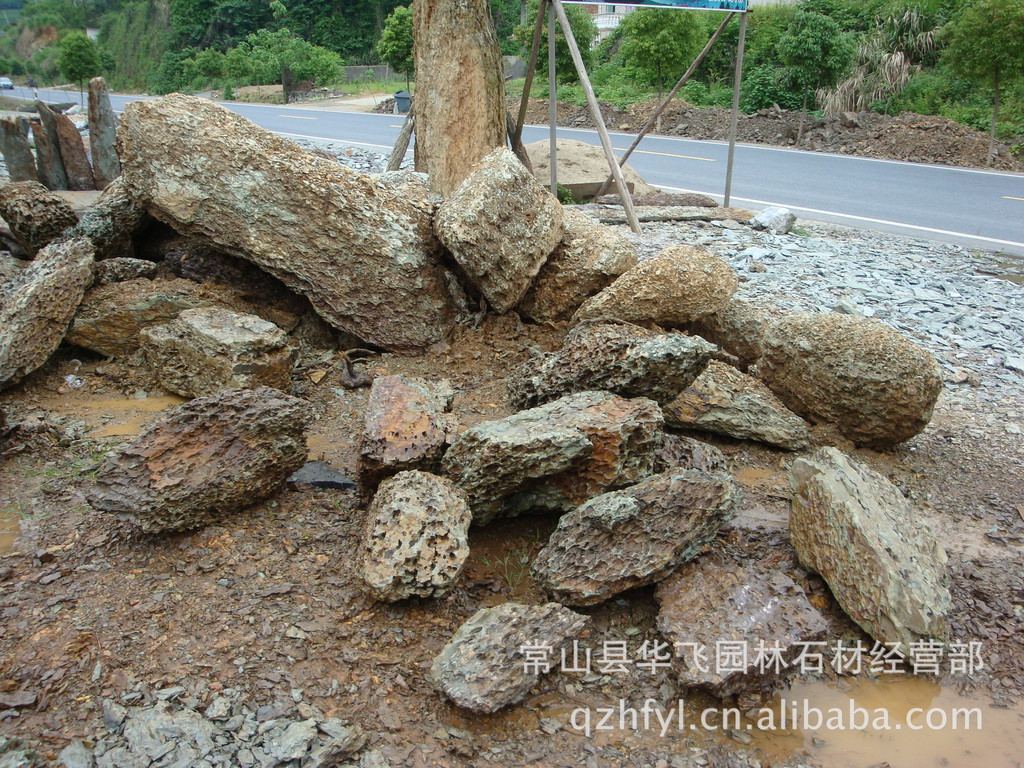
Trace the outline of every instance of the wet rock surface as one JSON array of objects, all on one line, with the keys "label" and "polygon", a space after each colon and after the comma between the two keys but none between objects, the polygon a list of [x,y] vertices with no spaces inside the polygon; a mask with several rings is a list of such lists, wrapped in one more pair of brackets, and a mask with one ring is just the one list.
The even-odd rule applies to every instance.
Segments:
[{"label": "wet rock surface", "polygon": [[663,406],[667,426],[675,428],[705,431],[742,439],[750,439],[789,450],[805,449],[810,443],[810,432],[805,421],[789,410],[763,383],[723,363],[712,360],[704,372],[672,402]]},{"label": "wet rock surface", "polygon": [[480,713],[492,713],[522,700],[539,680],[540,670],[526,666],[525,646],[539,646],[558,649],[580,635],[590,620],[556,603],[530,606],[509,602],[492,608],[481,609],[462,625],[431,665],[431,675],[438,689],[459,706]]},{"label": "wet rock surface", "polygon": [[92,277],[93,250],[90,243],[82,238],[52,244],[43,249],[32,262],[8,283],[0,296],[0,389],[15,384],[44,363],[59,345]]},{"label": "wet rock surface", "polygon": [[859,445],[877,448],[887,448],[911,438],[926,428],[942,386],[941,369],[932,354],[896,331],[876,321],[839,314],[802,314],[783,319],[770,326],[764,337],[764,354],[750,371],[766,383],[790,409],[803,416],[836,425],[842,434]]},{"label": "wet rock surface", "polygon": [[[656,624],[665,639],[678,647],[672,664],[679,683],[684,688],[697,687],[723,698],[752,690],[769,691],[802,649],[799,644],[824,640],[828,630],[828,624],[799,585],[776,565],[760,562],[740,563],[728,556],[712,552],[686,565],[658,585],[656,595],[660,608]],[[720,670],[713,659],[698,657],[696,650],[702,647],[713,657],[719,643],[742,643],[751,651],[743,663]],[[779,663],[756,654],[761,643],[764,648],[780,648]]]},{"label": "wet rock surface", "polygon": [[469,552],[468,532],[472,516],[465,494],[447,479],[423,472],[409,471],[400,473],[382,482],[370,506],[363,550],[361,575],[376,599],[391,602],[414,597],[439,597],[448,593],[460,575]]},{"label": "wet rock surface", "polygon": [[626,399],[604,392],[583,392],[495,421],[482,423],[463,432],[453,443],[443,459],[442,471],[466,492],[477,524],[486,524],[500,514],[513,515],[528,510],[566,511],[604,491],[634,483],[650,474],[663,436],[663,418],[657,404],[644,398]]},{"label": "wet rock surface", "polygon": [[723,308],[736,290],[737,280],[735,273],[725,262],[702,249],[688,246],[675,246],[666,249],[653,258],[642,261],[580,307],[573,316],[573,322],[592,319],[616,319],[643,325],[649,323],[670,327],[685,325]]},{"label": "wet rock surface", "polygon": [[188,402],[105,460],[96,475],[95,486],[88,494],[89,504],[97,510],[114,514],[148,532],[187,530],[215,521],[264,498],[282,486],[289,475],[304,464],[307,453],[305,434],[310,414],[308,403],[266,387],[254,390],[234,389]]},{"label": "wet rock surface", "polygon": [[30,256],[58,238],[68,229],[78,224],[78,217],[65,199],[34,180],[8,183],[0,187],[0,215],[10,228],[16,239]]},{"label": "wet rock surface", "polygon": [[141,344],[147,363],[163,387],[185,397],[200,397],[214,394],[224,389],[270,387],[285,391],[291,388],[291,373],[296,354],[283,331],[275,325],[256,316],[215,308],[184,309],[173,321],[163,325],[153,325],[140,330]]},{"label": "wet rock surface", "polygon": [[432,471],[437,469],[447,446],[448,434],[455,424],[450,413],[454,393],[448,381],[432,382],[419,378],[396,375],[376,377],[373,382],[365,412],[360,447],[359,471],[361,483],[369,492],[384,478],[402,471],[417,469]]},{"label": "wet rock surface", "polygon": [[[118,132],[125,185],[131,196],[158,218],[185,233],[213,242],[221,249],[254,262],[309,299],[319,314],[333,325],[370,343],[394,350],[419,350],[441,339],[454,321],[429,216],[434,204],[426,196],[414,199],[407,190],[400,197],[381,183],[300,149],[286,140],[205,99],[176,95],[128,104]],[[170,155],[167,146],[179,149]]]},{"label": "wet rock surface", "polygon": [[844,611],[877,641],[887,644],[900,644],[899,653],[906,656],[913,641],[947,639],[950,604],[945,552],[936,540],[935,535],[900,491],[882,475],[852,460],[834,448],[820,448],[808,457],[795,460],[790,475],[793,490],[790,537],[802,564],[823,576]]},{"label": "wet rock surface", "polygon": [[532,358],[511,374],[508,387],[513,404],[520,408],[535,406],[568,394],[589,390],[604,390],[626,397],[646,397],[663,404],[670,402],[701,374],[717,349],[702,339],[681,334],[656,334],[634,325],[623,323],[584,323],[574,328],[566,337],[560,350]]},{"label": "wet rock surface", "polygon": [[508,149],[498,149],[485,156],[470,174],[440,206],[433,222],[437,235],[476,288],[480,290],[489,305],[499,312],[508,311],[522,299],[541,267],[563,237],[562,207]]},{"label": "wet rock surface", "polygon": [[576,606],[594,605],[629,589],[656,583],[670,574],[680,565],[694,557],[714,538],[722,524],[732,517],[739,492],[728,475],[707,473],[692,469],[671,471],[650,477],[633,486],[594,497],[560,519],[558,526],[533,563],[533,574],[544,589],[560,602]]},{"label": "wet rock surface", "polygon": [[538,322],[568,317],[585,301],[602,290],[637,263],[636,249],[625,235],[616,229],[599,224],[593,219],[569,206],[563,206],[564,234],[562,240],[544,263],[519,305],[519,311],[527,317]]}]

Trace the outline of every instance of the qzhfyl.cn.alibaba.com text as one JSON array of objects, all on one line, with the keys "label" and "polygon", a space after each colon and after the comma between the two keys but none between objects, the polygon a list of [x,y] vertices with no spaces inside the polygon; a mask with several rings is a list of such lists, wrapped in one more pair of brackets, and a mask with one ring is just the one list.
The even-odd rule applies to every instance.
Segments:
[{"label": "qzhfyl.cn.alibaba.com text", "polygon": [[943,708],[912,708],[900,717],[883,708],[866,708],[851,700],[845,707],[816,707],[806,700],[794,701],[783,698],[778,707],[762,709],[745,718],[738,708],[708,708],[687,713],[684,699],[680,699],[670,706],[664,706],[654,699],[648,699],[638,706],[620,700],[616,706],[573,709],[567,725],[588,737],[603,731],[651,731],[665,738],[676,732],[709,731],[791,731],[796,730],[819,731],[867,730],[878,731],[980,731],[983,727],[983,712],[979,707]]}]

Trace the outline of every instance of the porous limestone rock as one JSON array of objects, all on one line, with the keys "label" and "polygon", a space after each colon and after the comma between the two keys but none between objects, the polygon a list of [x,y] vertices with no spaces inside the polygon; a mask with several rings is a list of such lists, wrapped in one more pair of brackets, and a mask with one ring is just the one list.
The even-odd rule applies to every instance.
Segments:
[{"label": "porous limestone rock", "polygon": [[[799,585],[776,565],[758,562],[740,563],[727,555],[711,552],[684,566],[659,584],[655,593],[660,607],[657,622],[659,633],[678,650],[673,654],[673,669],[680,684],[685,687],[698,687],[722,699],[752,689],[769,690],[777,683],[781,673],[793,669],[773,665],[772,659],[758,656],[757,647],[781,647],[780,660],[787,666],[799,656],[803,644],[824,640],[829,627]],[[748,649],[744,662],[719,669],[715,659],[719,643],[733,643]],[[704,648],[704,659],[696,652]]]},{"label": "porous limestone rock", "polygon": [[676,469],[699,469],[709,473],[728,469],[728,461],[720,449],[702,441],[682,435],[666,432],[656,459],[655,469],[658,473]]},{"label": "porous limestone rock", "polygon": [[433,382],[418,378],[399,375],[377,376],[372,383],[364,417],[359,460],[360,483],[365,490],[371,490],[383,479],[398,472],[415,469],[430,471],[438,469],[447,444],[447,435],[454,425],[450,410],[454,393],[448,381]]},{"label": "porous limestone rock", "polygon": [[703,373],[671,402],[663,406],[666,423],[670,427],[711,432],[741,439],[750,439],[789,450],[798,450],[809,446],[810,433],[804,420],[791,411],[761,382],[721,362],[711,361]]},{"label": "porous limestone rock", "polygon": [[230,389],[213,396],[195,399],[178,407],[170,416],[156,423],[104,461],[86,498],[92,507],[133,523],[146,532],[188,530],[212,523],[265,498],[283,486],[288,476],[304,464],[308,451],[304,434],[311,418],[310,404],[269,387],[254,389]]},{"label": "porous limestone rock", "polygon": [[508,148],[499,148],[486,155],[468,176],[437,210],[433,224],[439,238],[491,307],[500,312],[508,311],[522,299],[541,267],[563,237],[563,207],[532,175]]},{"label": "porous limestone rock", "polygon": [[22,274],[25,268],[29,266],[31,262],[16,258],[4,251],[0,251],[0,295],[2,295],[4,285]]},{"label": "porous limestone rock", "polygon": [[80,238],[54,243],[44,248],[33,261],[9,282],[5,283],[3,293],[0,297],[0,389],[16,383],[43,364],[59,345],[92,277],[93,253],[91,243]]},{"label": "porous limestone rock", "polygon": [[448,593],[460,576],[469,553],[468,532],[472,516],[465,494],[447,479],[421,471],[406,471],[382,481],[368,512],[368,521],[363,543],[362,577],[377,600],[392,602],[413,597],[438,597]]},{"label": "porous limestone rock", "polygon": [[614,280],[637,264],[637,251],[624,232],[601,224],[566,205],[563,209],[564,234],[561,242],[546,260],[518,307],[521,313],[534,321],[541,322],[568,317],[585,301],[611,284]]},{"label": "porous limestone rock", "polygon": [[672,246],[652,258],[641,262],[618,278],[609,286],[583,304],[571,319],[575,324],[583,320],[612,318],[639,324],[655,324],[668,327],[682,326],[723,308],[737,288],[737,275],[727,263],[702,248],[687,246]]},{"label": "porous limestone rock", "polygon": [[93,266],[94,280],[94,285],[101,285],[143,278],[154,278],[157,273],[157,265],[153,262],[141,259],[117,257],[96,262]]},{"label": "porous limestone rock", "polygon": [[697,320],[687,326],[688,332],[698,335],[715,344],[736,358],[741,369],[745,370],[757,360],[763,353],[762,339],[769,325],[778,319],[781,313],[779,309],[765,302],[739,299],[734,297],[720,310]]},{"label": "porous limestone rock", "polygon": [[900,654],[907,655],[910,642],[947,639],[951,604],[946,567],[946,554],[921,516],[889,480],[833,448],[819,448],[809,456],[796,459],[791,468],[792,497],[789,536],[802,564],[821,575],[844,611],[866,632],[882,644],[901,643]]},{"label": "porous limestone rock", "polygon": [[78,223],[78,217],[64,198],[35,181],[21,181],[0,185],[0,215],[7,223],[16,239],[29,255],[33,255]]},{"label": "porous limestone rock", "polygon": [[291,388],[291,371],[295,361],[296,350],[289,346],[286,334],[275,325],[256,316],[213,307],[183,310],[168,324],[148,326],[140,331],[141,345],[148,365],[164,388],[187,398],[211,395],[224,389],[270,387],[285,391]]},{"label": "porous limestone rock", "polygon": [[884,449],[909,439],[926,428],[942,386],[942,371],[932,354],[888,326],[873,320],[848,315],[807,313],[784,318],[770,326],[763,339],[764,353],[750,372],[766,383],[790,409],[807,418],[836,425],[843,435],[858,445]]},{"label": "porous limestone rock", "polygon": [[514,370],[507,384],[513,405],[519,408],[531,407],[571,393],[589,390],[604,390],[628,397],[647,397],[663,404],[670,402],[701,374],[718,348],[702,339],[681,334],[656,334],[643,328],[625,323],[582,323],[571,330],[558,351],[534,356]]},{"label": "porous limestone rock", "polygon": [[626,590],[655,583],[672,573],[678,566],[696,556],[715,536],[722,524],[732,517],[738,496],[736,486],[728,475],[689,470],[675,470],[652,476],[633,486],[594,497],[560,519],[558,526],[533,563],[533,574],[538,583],[558,601],[569,605],[586,606],[597,604]]},{"label": "porous limestone rock", "polygon": [[91,208],[84,213],[73,234],[87,237],[93,242],[97,260],[102,260],[121,257],[132,257],[134,253],[132,237],[142,229],[151,219],[144,209],[129,196],[122,180],[118,179],[106,186]]},{"label": "porous limestone rock", "polygon": [[431,226],[432,199],[412,195],[407,187],[400,195],[391,186],[317,156],[206,99],[179,95],[134,102],[126,106],[118,131],[123,177],[129,194],[155,216],[181,232],[215,243],[218,248],[258,264],[292,289],[308,297],[318,313],[331,324],[373,344],[395,351],[417,351],[441,339],[453,324],[453,313],[438,256],[440,248]]},{"label": "porous limestone rock", "polygon": [[[522,700],[538,681],[542,671],[557,668],[560,650],[580,635],[589,624],[590,619],[555,603],[533,606],[508,602],[494,607],[481,609],[463,624],[433,662],[430,673],[437,688],[458,706],[480,713],[492,713]],[[528,654],[529,648],[548,648],[550,668],[545,670],[543,657],[538,664]]]},{"label": "porous limestone rock", "polygon": [[651,474],[663,434],[663,418],[658,404],[645,398],[625,399],[610,393],[590,391],[571,395],[503,419],[481,423],[463,432],[452,444],[442,462],[443,472],[466,492],[477,524],[485,524],[501,514],[513,515],[530,510],[568,511],[603,491],[627,486]]}]

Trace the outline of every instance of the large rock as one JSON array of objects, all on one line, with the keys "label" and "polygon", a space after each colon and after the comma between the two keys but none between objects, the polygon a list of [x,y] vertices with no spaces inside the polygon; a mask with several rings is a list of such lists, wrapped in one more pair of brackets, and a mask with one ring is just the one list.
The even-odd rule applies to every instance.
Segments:
[{"label": "large rock", "polygon": [[16,383],[44,363],[60,343],[92,277],[93,254],[91,244],[82,238],[50,244],[38,254],[35,260],[9,283],[0,297],[0,389]]},{"label": "large rock", "polygon": [[82,137],[76,125],[65,114],[57,113],[54,117],[62,161],[68,180],[68,189],[73,190],[90,190],[95,189],[92,167],[89,162]]},{"label": "large rock", "polygon": [[[607,159],[600,146],[573,139],[559,138],[556,143],[556,155],[558,180],[561,185],[576,184],[600,184],[610,175]],[[548,184],[550,177],[550,143],[548,138],[524,145],[535,176],[541,183]],[[633,185],[633,196],[644,196],[659,193],[658,189],[646,183],[632,166],[628,164],[623,167],[623,172],[626,182]],[[615,192],[615,187],[611,186],[608,191]]]},{"label": "large rock", "polygon": [[651,474],[663,434],[663,418],[658,404],[645,398],[625,399],[606,392],[583,392],[495,421],[481,423],[463,432],[453,443],[443,459],[443,471],[468,494],[476,523],[485,524],[500,514],[513,515],[530,510],[568,511],[601,492],[630,485]]},{"label": "large rock", "polygon": [[0,251],[0,297],[5,289],[4,285],[22,274],[22,272],[32,263],[12,256],[6,251]]},{"label": "large rock", "polygon": [[582,324],[571,330],[559,351],[535,356],[514,370],[508,381],[508,388],[513,404],[518,408],[532,407],[568,394],[589,390],[604,390],[627,397],[647,397],[663,404],[670,402],[700,375],[717,349],[700,338],[677,334],[656,334],[634,325],[610,322]]},{"label": "large rock", "polygon": [[95,246],[97,261],[113,258],[132,257],[134,253],[132,237],[142,229],[151,220],[146,211],[129,196],[122,181],[119,179],[107,185],[92,207],[83,214],[75,233],[89,238]]},{"label": "large rock", "polygon": [[60,236],[68,229],[78,224],[78,217],[64,198],[35,181],[21,181],[3,185],[0,189],[0,215],[8,225],[18,242],[29,255],[33,255]]},{"label": "large rock", "polygon": [[96,475],[96,483],[87,496],[90,506],[132,522],[146,532],[188,530],[219,520],[270,495],[283,485],[289,475],[304,464],[308,451],[304,435],[312,414],[308,403],[271,388],[227,390],[215,396],[196,399],[178,407],[172,415],[154,425],[105,460]]},{"label": "large rock", "polygon": [[789,450],[798,450],[809,446],[810,434],[805,421],[791,411],[761,382],[723,363],[712,361],[698,378],[671,402],[663,406],[666,424],[675,428],[706,431],[736,438],[753,440]]},{"label": "large rock", "polygon": [[842,609],[876,640],[884,644],[903,643],[900,652],[906,656],[910,642],[935,639],[944,640],[948,633],[947,617],[951,607],[945,553],[930,529],[899,491],[887,478],[853,461],[835,448],[822,448],[792,464],[791,481],[793,493],[789,535],[802,565],[822,575]]},{"label": "large rock", "polygon": [[796,222],[796,216],[788,209],[776,206],[770,206],[758,213],[751,221],[752,228],[759,230],[767,230],[773,234],[788,234]]},{"label": "large rock", "polygon": [[672,246],[656,256],[640,263],[617,279],[609,286],[583,304],[573,317],[573,321],[612,318],[639,324],[654,324],[670,327],[681,326],[722,309],[737,289],[737,275],[727,263],[702,248],[686,246]]},{"label": "large rock", "polygon": [[364,489],[371,490],[384,478],[402,471],[417,469],[431,471],[438,469],[447,444],[447,436],[454,426],[454,418],[449,414],[454,393],[448,381],[432,382],[419,378],[393,375],[376,377],[373,382],[365,412],[359,458],[360,482]]},{"label": "large rock", "polygon": [[116,147],[116,136],[117,118],[112,108],[106,83],[102,77],[94,77],[89,82],[89,101],[88,105],[90,144],[95,185],[99,189],[103,189],[122,173]]},{"label": "large rock", "polygon": [[182,232],[211,241],[221,249],[254,262],[309,299],[326,321],[372,344],[399,351],[419,350],[441,339],[453,323],[453,313],[438,258],[439,246],[431,227],[432,200],[426,192],[418,197],[405,190],[400,196],[391,187],[308,152],[209,100],[174,94],[165,98],[133,102],[126,107],[118,132],[123,175],[128,192],[152,214]]},{"label": "large rock", "polygon": [[546,261],[519,305],[519,311],[527,317],[538,322],[568,317],[585,301],[611,284],[614,280],[637,264],[637,252],[625,233],[620,230],[597,223],[591,218],[567,206],[563,208],[564,233],[562,241]]},{"label": "large rock", "polygon": [[447,594],[460,576],[469,553],[468,532],[472,516],[465,494],[447,479],[420,471],[406,471],[382,481],[370,507],[363,545],[362,576],[376,599],[391,602],[413,597],[437,597]]},{"label": "large rock", "polygon": [[[481,609],[464,623],[432,663],[431,675],[438,689],[458,706],[480,713],[492,713],[522,700],[540,679],[541,673],[557,668],[560,650],[580,635],[591,620],[555,603],[531,606],[508,602],[494,607]],[[531,654],[531,647],[539,650]]]},{"label": "large rock", "polygon": [[656,472],[662,472],[678,469],[699,469],[709,473],[728,469],[728,461],[722,451],[716,447],[705,442],[687,436],[666,432],[656,459]]},{"label": "large rock", "polygon": [[554,197],[535,179],[509,149],[501,148],[489,153],[438,209],[434,223],[438,237],[491,306],[500,313],[509,310],[522,299],[541,267],[563,236],[562,207]]},{"label": "large rock", "polygon": [[36,155],[37,173],[39,181],[51,190],[68,190],[68,180],[61,157],[56,122],[56,113],[44,103],[37,100],[35,105],[40,121],[32,126],[33,143]]},{"label": "large rock", "polygon": [[941,368],[930,353],[891,328],[873,320],[846,315],[807,313],[782,319],[769,328],[763,340],[764,354],[750,372],[766,383],[790,409],[807,418],[835,424],[844,435],[857,444],[874,448],[886,448],[909,439],[926,428],[942,386]]},{"label": "large rock", "polygon": [[727,474],[708,474],[699,469],[671,471],[650,477],[631,487],[597,496],[561,518],[557,527],[534,561],[533,574],[539,584],[561,603],[579,606],[594,605],[626,590],[655,583],[672,573],[678,566],[696,556],[715,536],[722,524],[733,516],[738,494],[736,487]]},{"label": "large rock", "polygon": [[[803,644],[824,640],[828,627],[823,617],[810,603],[804,590],[776,565],[755,562],[741,564],[725,554],[711,553],[685,565],[657,586],[656,595],[660,608],[657,621],[659,633],[677,649],[673,656],[673,670],[683,687],[699,687],[718,697],[724,698],[752,689],[769,690],[787,668],[774,668],[771,659],[759,658],[756,650],[762,643],[765,648],[782,647],[781,660],[786,665],[793,663]],[[741,663],[720,666],[715,663],[719,643],[749,649]]]},{"label": "large rock", "polygon": [[297,352],[289,346],[286,334],[277,326],[254,315],[237,313],[226,309],[208,307],[183,310],[175,319],[164,325],[155,325],[140,330],[142,347],[148,365],[164,388],[188,398],[212,395],[224,389],[270,387],[286,391],[291,388],[291,372]]},{"label": "large rock", "polygon": [[715,344],[736,358],[740,369],[745,370],[763,355],[763,338],[769,326],[779,318],[780,313],[778,309],[764,302],[743,300],[734,297],[720,310],[704,317],[688,325],[687,330]]},{"label": "large rock", "polygon": [[93,269],[96,286],[110,283],[123,282],[140,278],[154,278],[157,273],[157,264],[146,260],[131,258],[123,258],[118,257],[96,262]]},{"label": "large rock", "polygon": [[28,141],[28,122],[25,118],[17,117],[5,117],[0,120],[0,147],[10,180],[15,182],[20,181],[38,181],[38,175],[35,164],[35,160]]}]

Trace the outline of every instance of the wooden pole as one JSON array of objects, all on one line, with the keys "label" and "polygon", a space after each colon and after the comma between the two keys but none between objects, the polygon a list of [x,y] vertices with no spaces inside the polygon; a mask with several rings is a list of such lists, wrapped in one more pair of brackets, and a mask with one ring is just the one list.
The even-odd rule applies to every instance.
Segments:
[{"label": "wooden pole", "polygon": [[511,145],[511,149],[520,161],[532,175],[533,171],[532,164],[526,151],[521,141],[516,139],[515,135],[516,123],[512,116],[510,111],[506,110],[506,124],[508,137]]},{"label": "wooden pole", "polygon": [[[631,145],[619,159],[619,166],[624,166],[630,156],[650,130],[678,92],[688,81],[704,59],[736,13],[729,13],[711,37],[705,46],[665,99],[648,120],[636,137]],[[594,197],[598,197],[605,194],[613,179],[610,174]]]},{"label": "wooden pole", "polygon": [[626,184],[620,167],[615,156],[601,112],[581,55],[563,6],[560,0],[551,0],[567,42],[599,134],[606,158],[615,180],[627,220],[632,230],[639,235],[641,229],[633,204],[632,197]]},{"label": "wooden pole", "polygon": [[387,166],[387,171],[398,171],[408,149],[411,137],[414,128],[415,118],[411,109],[403,124],[389,159]]},{"label": "wooden pole", "polygon": [[558,198],[557,164],[557,104],[556,100],[557,86],[555,46],[555,12],[554,3],[549,0],[548,5],[549,14],[548,23],[548,70],[549,92],[549,150],[550,186],[552,195]]},{"label": "wooden pole", "polygon": [[518,117],[512,142],[513,147],[521,143],[522,132],[525,122],[527,110],[539,53],[539,49],[542,33],[547,0],[540,0],[537,15],[529,59],[525,75],[524,88],[522,95]]},{"label": "wooden pole", "polygon": [[730,206],[733,170],[741,84],[746,32],[747,12],[740,14],[739,40],[738,44],[731,120],[730,125],[726,180],[723,204],[725,208]]}]

